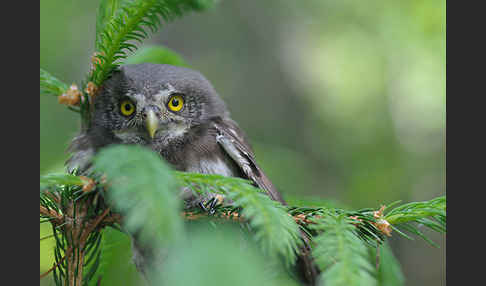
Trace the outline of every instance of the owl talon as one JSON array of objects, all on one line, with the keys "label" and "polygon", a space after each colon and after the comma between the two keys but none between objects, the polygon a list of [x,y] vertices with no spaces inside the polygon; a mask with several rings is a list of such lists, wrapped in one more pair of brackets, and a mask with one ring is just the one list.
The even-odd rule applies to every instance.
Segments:
[{"label": "owl talon", "polygon": [[198,205],[204,212],[207,212],[208,210],[205,206],[203,202],[199,202]]},{"label": "owl talon", "polygon": [[201,209],[205,212],[206,212],[210,215],[214,215],[216,211],[216,208],[219,202],[218,199],[214,198],[211,198],[211,199],[204,203],[203,202],[199,202],[198,204]]},{"label": "owl talon", "polygon": [[209,204],[209,213],[210,215],[214,215],[215,211],[216,213],[215,207],[217,206],[218,202],[219,201],[214,198],[212,198]]}]

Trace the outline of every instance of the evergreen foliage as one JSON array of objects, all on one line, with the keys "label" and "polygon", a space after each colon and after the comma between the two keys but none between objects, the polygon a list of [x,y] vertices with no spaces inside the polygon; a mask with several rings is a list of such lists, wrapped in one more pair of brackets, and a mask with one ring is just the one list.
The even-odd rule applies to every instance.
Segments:
[{"label": "evergreen foliage", "polygon": [[40,94],[49,95],[53,95],[58,96],[65,92],[68,88],[68,86],[55,77],[53,76],[49,73],[41,68],[40,71]]},{"label": "evergreen foliage", "polygon": [[[295,254],[300,244],[301,246],[299,228],[290,216],[288,216],[284,206],[263,194],[264,191],[253,186],[250,181],[238,178],[226,177],[218,175],[206,175],[194,173],[175,172],[176,177],[181,181],[182,186],[200,194],[204,195],[210,192],[220,194],[224,196],[226,200],[232,201],[232,207],[219,208],[215,210],[214,216],[222,216],[231,217],[233,213],[244,217],[249,221],[250,225],[255,232],[254,237],[260,244],[265,253],[271,256],[284,258],[287,266],[294,264],[296,258]],[[199,212],[196,208],[193,212]]]},{"label": "evergreen foliage", "polygon": [[184,60],[176,53],[166,47],[158,46],[143,46],[133,54],[127,57],[124,63],[127,64],[148,63],[163,64],[167,64],[171,65],[178,66],[188,67]]},{"label": "evergreen foliage", "polygon": [[182,226],[182,219],[179,213],[181,201],[176,196],[177,184],[170,172],[166,163],[155,153],[137,146],[118,146],[100,151],[94,161],[95,169],[105,174],[110,186],[106,196],[108,202],[116,211],[124,214],[124,228],[131,233],[138,233],[140,240],[171,243],[181,236]]},{"label": "evergreen foliage", "polygon": [[52,231],[56,244],[54,251],[55,259],[53,270],[53,275],[56,285],[84,285],[88,283],[95,273],[100,262],[101,249],[99,248],[102,236],[98,218],[107,208],[103,201],[99,199],[100,194],[96,191],[85,192],[79,184],[83,177],[67,176],[63,177],[58,175],[41,178],[40,207],[40,221],[49,221],[52,226]]},{"label": "evergreen foliage", "polygon": [[319,266],[323,271],[321,279],[324,285],[343,285],[356,286],[360,285],[367,286],[376,285],[376,281],[374,278],[374,269],[367,256],[367,250],[366,246],[355,233],[355,228],[350,218],[345,213],[337,214],[333,212],[327,211],[324,217],[318,220],[312,228],[321,232],[314,240],[316,246],[313,253]]},{"label": "evergreen foliage", "polygon": [[[423,202],[414,202],[398,206],[396,202],[378,209],[347,210],[321,201],[290,200],[292,206],[284,206],[272,200],[245,179],[173,171],[158,155],[139,146],[113,146],[103,149],[94,159],[94,172],[87,177],[70,174],[51,174],[40,177],[40,223],[48,222],[52,225],[55,260],[52,270],[56,285],[102,285],[109,264],[116,260],[113,250],[120,237],[116,235],[102,236],[106,232],[120,234],[124,232],[135,234],[166,258],[162,271],[155,265],[150,275],[155,282],[171,285],[197,284],[202,285],[217,284],[249,285],[249,281],[271,285],[295,285],[291,268],[301,245],[300,231],[306,232],[312,239],[313,255],[322,273],[320,279],[321,285],[404,285],[399,265],[385,242],[392,229],[407,238],[420,237],[433,244],[422,232],[423,227],[441,233],[446,233],[446,196]],[[83,99],[79,105],[84,128],[89,125],[90,97],[95,94],[86,91],[91,82],[98,88],[121,63],[151,62],[187,66],[183,59],[174,52],[162,47],[145,48],[132,55],[127,54],[137,50],[135,43],[142,43],[148,36],[147,29],[154,33],[161,25],[161,20],[169,21],[190,11],[198,11],[210,7],[214,1],[207,0],[105,0],[101,0],[96,25],[96,51],[92,68],[80,89]],[[200,195],[216,193],[233,202],[230,206],[217,205],[208,212],[200,208],[184,209],[178,194],[182,187]],[[61,96],[70,88],[41,68],[40,73],[40,93]],[[232,263],[240,263],[240,268],[228,267]],[[374,266],[378,256],[380,267]]]},{"label": "evergreen foliage", "polygon": [[[64,210],[62,201],[71,201],[80,202],[83,197],[86,201],[95,194],[101,194],[116,211],[124,214],[123,228],[131,232],[140,232],[148,244],[157,249],[163,249],[177,241],[186,240],[189,236],[182,226],[181,207],[176,195],[182,187],[189,188],[193,191],[203,195],[209,192],[221,194],[235,202],[230,206],[217,206],[212,214],[207,213],[199,208],[185,210],[185,217],[190,220],[203,219],[233,221],[240,224],[249,226],[252,237],[259,245],[263,255],[283,260],[287,266],[294,264],[297,247],[300,243],[299,226],[313,237],[314,257],[323,271],[322,277],[324,285],[377,285],[379,276],[367,251],[383,243],[385,234],[375,226],[378,221],[372,209],[351,211],[335,208],[284,207],[271,200],[246,180],[237,178],[172,171],[156,154],[140,146],[114,146],[101,151],[95,160],[96,170],[105,176],[94,176],[97,180],[96,188],[87,194],[82,191],[82,185],[87,183],[84,178],[73,175],[49,175],[41,178],[42,185],[49,191],[41,192],[41,206],[66,215],[69,211]],[[445,197],[440,197],[430,201],[402,205],[391,209],[387,214],[392,218],[401,218],[390,221],[396,226],[430,220],[435,216],[445,218]],[[89,273],[86,279],[93,276],[94,270],[100,262],[102,248],[92,246],[88,261],[94,261]],[[435,230],[445,230],[445,220],[441,220],[436,224],[424,224],[423,226]],[[56,258],[57,263],[62,260],[61,251],[66,254],[65,243],[60,245]],[[89,243],[100,244],[101,237],[99,233],[90,239]],[[90,216],[95,218],[102,212],[94,208]],[[61,198],[61,204],[52,199],[52,193]],[[61,222],[55,228],[56,238],[59,233]],[[155,279],[162,279],[160,275],[168,274],[157,272]],[[57,274],[59,280],[66,279],[66,275]],[[68,265],[60,264],[60,273],[65,273],[62,269]],[[100,208],[105,205],[89,203]],[[42,219],[54,219],[44,215]],[[392,271],[397,271],[398,267],[391,267]],[[381,271],[380,276],[387,275]]]},{"label": "evergreen foliage", "polygon": [[[132,42],[137,42],[141,43],[148,37],[147,28],[154,32],[161,26],[160,18],[166,21],[170,21],[188,11],[199,11],[211,6],[213,1],[201,0],[168,0],[164,1],[156,0],[140,0],[136,1],[111,1],[112,5],[103,4],[101,10],[97,26],[97,39],[96,44],[99,53],[97,56],[100,61],[95,63],[95,67],[88,79],[98,86],[109,77],[110,73],[119,66],[118,60],[124,60],[127,56],[127,51],[134,52],[138,47]],[[115,10],[118,5],[120,5],[119,9]],[[107,14],[112,16],[108,19]]]}]

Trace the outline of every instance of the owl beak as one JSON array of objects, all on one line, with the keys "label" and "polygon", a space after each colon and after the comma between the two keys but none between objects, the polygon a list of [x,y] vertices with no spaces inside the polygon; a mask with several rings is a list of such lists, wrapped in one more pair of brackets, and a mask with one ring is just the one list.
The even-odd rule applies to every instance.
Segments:
[{"label": "owl beak", "polygon": [[145,114],[145,126],[151,138],[153,139],[156,132],[158,128],[159,124],[159,120],[154,110],[150,109],[148,109]]}]

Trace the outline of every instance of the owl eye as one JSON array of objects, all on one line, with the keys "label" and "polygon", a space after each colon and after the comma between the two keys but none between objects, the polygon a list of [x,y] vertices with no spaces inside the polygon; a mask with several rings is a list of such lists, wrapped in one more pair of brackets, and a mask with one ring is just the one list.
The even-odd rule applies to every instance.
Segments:
[{"label": "owl eye", "polygon": [[135,107],[134,103],[130,100],[126,99],[128,100],[123,100],[120,105],[120,111],[124,116],[128,116],[132,115],[135,111]]},{"label": "owl eye", "polygon": [[171,110],[176,112],[181,110],[184,104],[184,102],[183,97],[179,95],[176,95],[171,97],[168,103],[168,108]]}]

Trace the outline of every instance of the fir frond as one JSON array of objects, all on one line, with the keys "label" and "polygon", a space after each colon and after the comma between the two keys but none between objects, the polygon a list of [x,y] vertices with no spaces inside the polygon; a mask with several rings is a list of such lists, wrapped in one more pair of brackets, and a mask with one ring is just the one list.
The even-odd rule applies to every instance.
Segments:
[{"label": "fir frond", "polygon": [[106,25],[114,16],[123,3],[128,0],[101,0],[97,11],[96,26],[95,50],[99,50],[99,44],[102,42],[101,39],[102,32],[104,31]]},{"label": "fir frond", "polygon": [[186,12],[193,11],[199,11],[211,5],[214,1],[202,0],[184,0],[180,1],[172,0],[138,0],[136,1],[124,2],[120,9],[114,15],[109,21],[104,20],[105,24],[99,26],[104,28],[97,38],[98,56],[99,61],[94,63],[95,67],[88,80],[99,86],[109,77],[110,73],[119,66],[120,60],[124,60],[128,56],[127,52],[133,52],[138,48],[132,42],[141,42],[148,37],[147,28],[155,33],[161,24],[161,19],[167,22],[170,21]]},{"label": "fir frond", "polygon": [[377,221],[373,214],[375,210],[371,209],[365,209],[353,211],[332,207],[294,207],[292,206],[288,208],[288,213],[294,217],[298,222],[302,229],[313,236],[318,235],[313,225],[316,223],[316,219],[319,219],[325,217],[331,213],[335,215],[340,215],[345,216],[351,219],[355,228],[355,232],[356,236],[373,248],[378,244],[381,244],[385,239],[385,234],[375,226]]},{"label": "fir frond", "polygon": [[389,222],[398,233],[410,239],[411,237],[403,233],[400,229],[416,235],[420,237],[432,245],[438,247],[438,245],[432,241],[420,231],[420,227],[425,227],[431,230],[441,233],[446,233],[446,196],[442,196],[428,201],[420,202],[415,202],[409,203],[396,207],[389,211],[384,216],[385,220]]},{"label": "fir frond", "polygon": [[378,285],[373,273],[375,271],[368,258],[367,247],[355,234],[355,230],[354,221],[345,214],[337,214],[329,210],[324,217],[315,220],[315,224],[311,228],[321,233],[314,238],[315,246],[313,249],[313,254],[322,272],[320,279],[320,284],[338,286],[342,285],[351,286],[355,285],[359,286]]},{"label": "fir frond", "polygon": [[251,285],[280,286],[293,286],[302,285],[288,279],[285,269],[281,266],[276,268],[270,266],[268,258],[264,256],[252,240],[241,233],[239,228],[227,224],[219,225],[215,228],[210,227],[206,224],[196,224],[189,227],[190,235],[185,239],[181,239],[171,247],[164,264],[161,268],[159,280],[152,285],[160,285],[183,286],[190,285],[207,286],[220,285],[243,286]]},{"label": "fir frond", "polygon": [[182,235],[182,220],[180,216],[180,201],[176,198],[177,185],[168,166],[156,153],[139,146],[119,146],[104,148],[94,159],[94,167],[96,171],[106,175],[108,187],[106,197],[110,205],[124,216],[124,228],[130,232],[139,234],[141,240],[150,243],[161,243],[175,240]]},{"label": "fir frond", "polygon": [[46,187],[59,185],[74,186],[81,186],[83,185],[85,181],[80,177],[75,175],[62,173],[54,174],[55,173],[46,175],[40,177],[40,183],[41,187]]},{"label": "fir frond", "polygon": [[405,204],[394,208],[386,213],[385,218],[388,221],[392,224],[399,224],[409,222],[417,222],[422,223],[424,219],[429,218],[433,218],[437,220],[436,227],[438,231],[445,231],[446,229],[445,221],[446,213],[446,196],[441,196],[428,201],[420,202],[414,202]]},{"label": "fir frond", "polygon": [[294,265],[296,258],[296,254],[301,243],[299,228],[291,216],[288,215],[285,207],[278,202],[272,200],[266,195],[264,190],[254,187],[250,181],[239,178],[216,175],[210,175],[194,173],[175,172],[176,177],[179,179],[183,186],[203,195],[209,192],[220,194],[232,201],[231,207],[224,210],[221,215],[231,216],[232,210],[238,210],[238,216],[244,218],[250,225],[255,232],[254,237],[260,244],[265,253],[275,257],[283,257],[287,266]]},{"label": "fir frond", "polygon": [[40,71],[40,94],[43,95],[51,95],[58,96],[62,94],[69,88],[67,84],[64,83],[46,71],[41,68]]},{"label": "fir frond", "polygon": [[388,243],[383,243],[381,246],[368,248],[369,256],[369,260],[376,263],[376,279],[379,286],[401,286],[405,285],[405,279],[399,262],[394,255],[391,248]]},{"label": "fir frond", "polygon": [[94,190],[85,192],[83,188],[85,181],[81,176],[53,174],[44,177],[44,186],[40,193],[40,213],[41,221],[48,220],[52,226],[52,235],[55,240],[55,246],[54,250],[55,260],[54,267],[52,268],[54,280],[57,285],[87,285],[97,270],[100,260],[101,250],[100,246],[102,221],[110,211],[99,198],[100,194],[95,184]]}]

